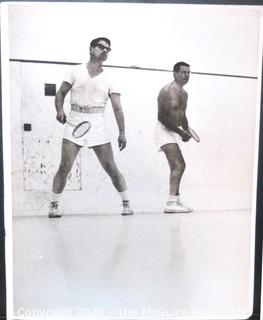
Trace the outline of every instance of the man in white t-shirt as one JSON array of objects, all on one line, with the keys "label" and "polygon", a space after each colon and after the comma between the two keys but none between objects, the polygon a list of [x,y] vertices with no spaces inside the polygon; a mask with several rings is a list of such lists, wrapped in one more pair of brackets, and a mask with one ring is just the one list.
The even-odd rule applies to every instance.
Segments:
[{"label": "man in white t-shirt", "polygon": [[[114,186],[119,193],[121,198],[123,207],[122,214],[127,215],[134,214],[130,206],[125,179],[118,169],[115,163],[111,144],[105,131],[104,114],[104,109],[109,98],[112,105],[119,131],[119,135],[118,139],[119,149],[122,150],[126,147],[125,126],[123,113],[120,98],[120,91],[112,82],[108,74],[103,69],[102,64],[107,58],[111,49],[110,47],[111,43],[109,39],[101,37],[91,41],[90,46],[90,58],[88,63],[76,66],[68,73],[61,85],[56,95],[55,102],[57,113],[56,119],[64,125],[61,160],[58,170],[53,181],[52,194],[49,213],[49,218],[57,218],[62,216],[58,209],[58,202],[67,182],[67,178],[78,153],[83,146],[87,146],[93,149],[100,163],[110,177]],[[75,138],[73,135],[74,126],[84,121],[89,121],[91,125],[90,129],[87,134],[80,138]],[[70,102],[71,104],[71,110],[68,116],[65,113],[63,107],[65,97],[70,90],[71,92]]]}]

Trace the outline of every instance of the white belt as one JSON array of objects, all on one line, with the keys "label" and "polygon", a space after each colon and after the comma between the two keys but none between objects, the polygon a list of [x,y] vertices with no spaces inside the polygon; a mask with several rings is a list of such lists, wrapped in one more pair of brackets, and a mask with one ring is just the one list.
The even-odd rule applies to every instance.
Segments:
[{"label": "white belt", "polygon": [[74,112],[85,113],[103,113],[105,109],[104,107],[98,107],[82,106],[74,104],[71,105],[71,110],[76,111]]}]

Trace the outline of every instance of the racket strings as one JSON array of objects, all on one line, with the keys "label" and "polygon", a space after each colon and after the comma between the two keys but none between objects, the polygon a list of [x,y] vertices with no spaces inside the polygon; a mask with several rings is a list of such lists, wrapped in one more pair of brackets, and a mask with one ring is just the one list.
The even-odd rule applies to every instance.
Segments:
[{"label": "racket strings", "polygon": [[85,135],[89,130],[91,125],[90,126],[90,122],[86,121],[84,122],[83,122],[76,126],[72,133],[73,137],[78,138],[79,138]]},{"label": "racket strings", "polygon": [[191,128],[189,126],[188,130],[192,137],[196,142],[200,142],[200,139],[196,132]]}]

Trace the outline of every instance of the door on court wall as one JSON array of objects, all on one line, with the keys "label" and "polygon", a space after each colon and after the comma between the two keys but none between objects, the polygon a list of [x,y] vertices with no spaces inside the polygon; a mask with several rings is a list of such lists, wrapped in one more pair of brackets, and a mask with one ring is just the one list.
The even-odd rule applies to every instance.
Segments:
[{"label": "door on court wall", "polygon": [[[65,66],[44,64],[28,63],[22,63],[21,68],[21,118],[22,140],[23,172],[23,186],[25,191],[36,190],[51,190],[53,178],[60,161],[63,126],[55,120],[56,115],[54,102],[55,98],[54,96],[45,95],[45,84],[55,84],[57,90],[67,69]],[[81,183],[81,168],[80,155],[78,155],[68,179],[66,189],[75,190],[80,190],[82,186]],[[68,113],[69,107],[69,93],[65,102],[65,109]]]}]

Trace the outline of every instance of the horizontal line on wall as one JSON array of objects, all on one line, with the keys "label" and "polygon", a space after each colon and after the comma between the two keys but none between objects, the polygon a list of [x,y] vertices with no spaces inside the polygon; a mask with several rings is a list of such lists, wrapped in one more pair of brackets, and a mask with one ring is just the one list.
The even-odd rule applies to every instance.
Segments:
[{"label": "horizontal line on wall", "polygon": [[[81,63],[71,62],[65,62],[53,61],[37,60],[17,59],[9,59],[10,62],[33,63],[46,64],[71,65],[77,65]],[[203,72],[199,72],[191,71],[191,74],[203,75],[210,76],[231,77],[237,78],[254,79],[258,79],[258,77],[254,76],[239,75],[229,74],[213,73]],[[172,72],[172,70],[165,69],[151,68],[147,68],[136,66],[129,66],[109,65],[102,65],[105,67],[112,68],[131,69],[136,70],[151,71],[168,72]]]},{"label": "horizontal line on wall", "polygon": [[20,59],[12,59],[12,58],[8,60],[11,62],[15,62],[30,63],[34,63],[47,64],[51,64],[68,65],[77,65],[81,63],[67,62],[51,61],[40,60],[36,60]]},{"label": "horizontal line on wall", "polygon": [[[77,2],[81,3],[86,2],[108,3],[119,3],[150,4],[183,4],[190,5],[188,4],[203,5],[207,5],[205,4],[212,5],[249,5],[258,6],[262,5],[262,0],[207,0],[187,0],[189,1],[183,0],[124,0],[126,1],[120,0],[78,0]],[[38,2],[52,2],[55,0],[38,0]],[[15,2],[18,0],[2,0],[2,2]],[[66,1],[64,0],[56,0],[57,3]],[[29,0],[27,2],[33,2],[36,0]]]}]

